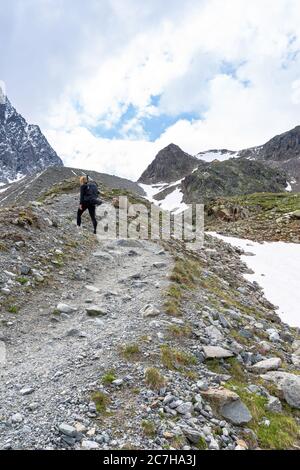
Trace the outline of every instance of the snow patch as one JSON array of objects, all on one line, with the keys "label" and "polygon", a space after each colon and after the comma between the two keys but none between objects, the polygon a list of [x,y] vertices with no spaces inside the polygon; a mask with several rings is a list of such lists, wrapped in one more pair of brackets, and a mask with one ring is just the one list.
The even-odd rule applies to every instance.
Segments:
[{"label": "snow patch", "polygon": [[287,181],[287,185],[285,189],[287,192],[291,192],[292,190],[291,184],[288,182]]},{"label": "snow patch", "polygon": [[[183,194],[179,186],[184,178],[175,182],[169,183],[162,183],[158,184],[150,185],[139,183],[139,186],[144,190],[146,194],[146,198],[152,203],[160,207],[164,210],[168,211],[172,211],[177,214],[187,209],[189,207],[184,203],[182,202]],[[162,191],[168,188],[171,188],[174,187],[176,188],[162,200],[157,200],[153,197],[157,195]]]},{"label": "snow patch", "polygon": [[275,305],[278,306],[278,314],[283,321],[294,327],[300,327],[300,300],[299,277],[300,255],[300,244],[280,242],[268,242],[260,243],[245,239],[223,236],[216,233],[208,233],[234,246],[242,248],[247,252],[251,252],[256,256],[248,256],[242,255],[241,258],[254,273],[244,275],[247,280],[252,282],[255,281],[263,288],[266,298]]}]

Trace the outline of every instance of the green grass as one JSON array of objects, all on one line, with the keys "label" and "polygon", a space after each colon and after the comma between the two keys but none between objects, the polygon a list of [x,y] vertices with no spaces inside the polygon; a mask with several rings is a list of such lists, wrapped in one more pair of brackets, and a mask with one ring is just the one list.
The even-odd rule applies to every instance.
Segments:
[{"label": "green grass", "polygon": [[28,278],[24,277],[18,277],[17,276],[16,281],[23,285],[27,283],[28,282]]},{"label": "green grass", "polygon": [[156,433],[156,427],[154,423],[148,420],[143,420],[141,424],[141,426],[145,435],[148,437],[155,437]]},{"label": "green grass", "polygon": [[15,305],[11,305],[7,307],[7,311],[10,313],[14,313],[15,314],[19,312],[19,307]]},{"label": "green grass", "polygon": [[3,251],[1,252],[8,251],[8,249],[6,245],[4,243],[0,242],[0,252]]},{"label": "green grass", "polygon": [[94,392],[91,397],[93,402],[95,403],[96,407],[98,413],[105,414],[107,409],[107,407],[110,403],[110,399],[107,394],[104,393],[100,391],[96,391],[98,392]]},{"label": "green grass", "polygon": [[[234,390],[249,409],[252,415],[253,419],[247,426],[254,431],[258,439],[259,446],[264,449],[271,449],[278,450],[291,449],[300,437],[300,429],[295,420],[289,407],[285,405],[283,413],[273,413],[266,410],[265,406],[267,402],[267,399],[258,395],[248,392],[245,387],[239,385],[235,385]],[[270,425],[267,426],[262,423],[264,419],[270,420]],[[232,388],[230,384],[228,384],[228,388]]]},{"label": "green grass", "polygon": [[148,386],[149,386],[153,389],[158,389],[162,388],[165,384],[165,379],[158,369],[151,367],[146,370],[145,375],[145,380]]},{"label": "green grass", "polygon": [[208,446],[204,438],[202,437],[200,437],[198,443],[196,444],[195,445],[196,448],[200,450],[205,450],[209,447]]},{"label": "green grass", "polygon": [[191,331],[192,331],[190,327],[185,325],[180,326],[178,325],[170,325],[168,328],[170,335],[171,336],[175,338],[179,338],[190,337],[191,335]]},{"label": "green grass", "polygon": [[164,310],[166,314],[174,316],[182,316],[181,307],[181,303],[183,299],[185,291],[193,289],[196,287],[201,274],[199,262],[187,257],[183,259],[177,257],[171,274],[169,279],[173,282],[169,286],[166,292],[166,299],[164,305]]},{"label": "green grass", "polygon": [[240,382],[244,382],[246,377],[245,373],[241,365],[237,359],[233,357],[234,358],[229,358],[225,360],[226,364],[230,365],[230,368],[227,369],[227,368],[223,366],[221,362],[217,359],[212,359],[206,360],[205,364],[211,371],[216,373],[219,374],[229,374],[231,375],[233,380]]},{"label": "green grass", "polygon": [[197,360],[196,357],[184,351],[169,347],[168,345],[162,345],[161,348],[161,359],[163,364],[167,369],[172,370],[179,370],[183,367],[188,367],[197,364]]},{"label": "green grass", "polygon": [[124,345],[121,349],[121,354],[127,359],[137,359],[140,354],[140,346],[136,343],[131,343]]},{"label": "green grass", "polygon": [[294,193],[290,194],[286,193],[255,193],[250,195],[238,196],[231,198],[227,199],[238,203],[241,205],[246,206],[250,208],[255,208],[260,207],[264,211],[270,211],[272,210],[278,213],[286,213],[295,211],[300,209],[300,193]]},{"label": "green grass", "polygon": [[115,371],[111,370],[109,370],[102,376],[101,380],[104,385],[108,385],[112,383],[116,378]]}]

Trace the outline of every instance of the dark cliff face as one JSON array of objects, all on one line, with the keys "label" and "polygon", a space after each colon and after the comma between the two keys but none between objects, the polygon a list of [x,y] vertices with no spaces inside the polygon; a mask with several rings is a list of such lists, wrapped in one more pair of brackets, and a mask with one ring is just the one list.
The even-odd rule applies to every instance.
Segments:
[{"label": "dark cliff face", "polygon": [[38,126],[27,124],[26,120],[13,108],[9,100],[2,95],[0,106],[0,182],[5,183],[15,179],[41,171],[51,166],[63,166],[62,161],[50,145]]},{"label": "dark cliff face", "polygon": [[149,184],[154,184],[162,182],[172,182],[181,179],[193,171],[197,167],[199,163],[198,159],[184,152],[177,146],[173,144],[170,144],[159,152],[152,163],[148,167],[141,176],[139,180],[140,183]]},{"label": "dark cliff face", "polygon": [[263,145],[258,147],[243,150],[238,154],[244,158],[249,158],[260,161],[273,168],[278,168],[286,172],[292,185],[293,191],[300,191],[300,126],[298,126],[293,129],[282,134],[276,136]]},{"label": "dark cliff face", "polygon": [[260,192],[280,192],[285,190],[287,178],[284,172],[280,170],[270,168],[259,162],[242,158],[237,158],[228,160],[223,162],[215,161],[211,163],[201,162],[197,170],[193,173],[189,175],[182,181],[181,185],[184,196],[184,201],[188,203],[194,202],[199,203],[205,202],[214,197],[226,196],[230,196]]},{"label": "dark cliff face", "polygon": [[257,158],[269,161],[274,160],[272,161],[283,162],[292,159],[296,158],[300,158],[300,126],[298,126],[293,129],[282,134],[278,135],[274,137],[265,144],[259,147],[256,147],[244,150],[240,152],[240,156],[245,156]]}]

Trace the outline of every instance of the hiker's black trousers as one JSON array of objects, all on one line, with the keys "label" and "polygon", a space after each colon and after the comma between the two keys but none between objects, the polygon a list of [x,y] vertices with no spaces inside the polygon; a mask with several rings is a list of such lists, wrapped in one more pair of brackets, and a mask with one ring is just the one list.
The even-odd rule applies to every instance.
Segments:
[{"label": "hiker's black trousers", "polygon": [[97,228],[96,211],[96,205],[92,204],[82,204],[82,209],[79,208],[77,214],[77,225],[80,226],[81,226],[81,217],[84,212],[88,209],[93,225],[94,229],[94,231],[95,233]]}]

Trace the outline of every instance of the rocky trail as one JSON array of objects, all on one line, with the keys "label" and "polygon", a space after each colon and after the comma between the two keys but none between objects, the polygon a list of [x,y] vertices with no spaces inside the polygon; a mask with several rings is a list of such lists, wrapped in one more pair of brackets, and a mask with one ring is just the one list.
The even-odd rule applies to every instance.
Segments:
[{"label": "rocky trail", "polygon": [[100,241],[90,234],[90,222],[86,217],[83,231],[77,231],[73,221],[77,198],[71,194],[60,194],[30,208],[31,222],[28,227],[28,213],[23,209],[6,222],[5,233],[10,233],[9,242],[3,233],[1,293],[0,340],[6,347],[6,364],[0,364],[0,449],[191,449],[294,448],[298,446],[300,395],[299,367],[300,345],[298,331],[281,322],[274,308],[264,297],[258,285],[249,283],[242,275],[248,270],[240,258],[240,250],[207,235],[204,249],[192,253],[178,243],[154,243],[150,241],[124,240]]}]

